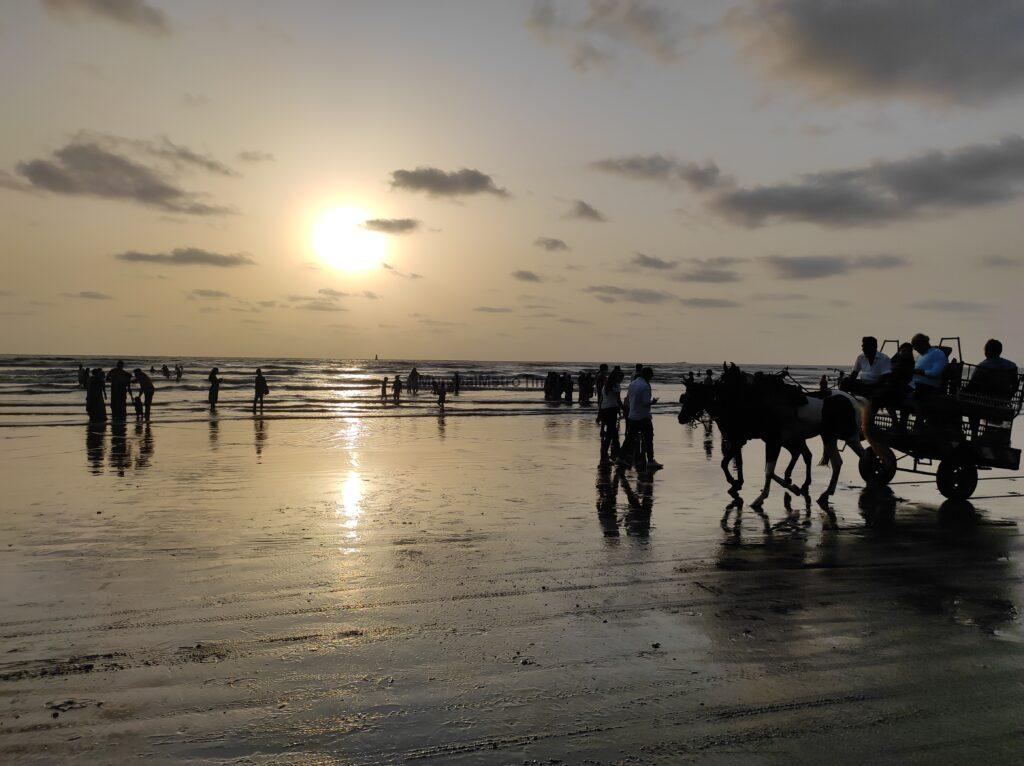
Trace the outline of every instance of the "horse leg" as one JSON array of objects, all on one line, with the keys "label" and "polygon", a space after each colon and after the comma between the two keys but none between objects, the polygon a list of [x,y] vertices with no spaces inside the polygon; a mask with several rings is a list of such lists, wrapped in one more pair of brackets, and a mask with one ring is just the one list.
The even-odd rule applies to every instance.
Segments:
[{"label": "horse leg", "polygon": [[[736,448],[729,442],[723,443],[723,458],[721,462],[721,467],[730,486],[730,493],[735,495],[743,485],[742,466],[742,453],[741,448]],[[735,457],[737,468],[737,475],[735,479],[729,469],[730,464]]]},{"label": "horse leg", "polygon": [[800,453],[804,459],[806,470],[806,475],[805,480],[800,489],[809,504],[810,500],[809,489],[811,485],[811,478],[812,454],[805,440],[800,445]]},{"label": "horse leg", "polygon": [[797,461],[799,459],[800,455],[799,449],[795,449],[793,445],[789,444],[786,448],[790,451],[791,457],[784,474],[784,480],[783,484],[788,489],[792,486],[791,477]]},{"label": "horse leg", "polygon": [[778,457],[781,450],[781,442],[773,441],[765,441],[765,482],[761,493],[755,501],[751,504],[755,509],[760,508],[764,501],[769,495],[772,480],[781,481],[775,474],[775,468]]},{"label": "horse leg", "polygon": [[828,486],[824,492],[818,497],[818,503],[822,505],[826,504],[830,496],[835,492],[841,467],[843,462],[837,446],[837,441],[833,438],[827,440],[823,439],[825,454],[831,464],[832,470],[832,475]]}]

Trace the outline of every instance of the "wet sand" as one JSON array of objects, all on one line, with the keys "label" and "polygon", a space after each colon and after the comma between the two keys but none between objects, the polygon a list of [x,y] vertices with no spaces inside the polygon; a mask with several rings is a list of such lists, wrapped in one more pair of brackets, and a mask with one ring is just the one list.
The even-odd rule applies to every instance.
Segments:
[{"label": "wet sand", "polygon": [[[702,430],[680,427],[670,415],[656,417],[658,456],[667,468],[645,483],[629,472],[618,481],[596,469],[596,427],[588,418],[552,416],[186,423],[90,434],[85,427],[0,428],[0,761],[112,763],[141,756],[152,762],[267,763],[848,763],[1019,763],[1024,752],[1024,642],[1018,612],[1022,602],[1020,521],[1024,518],[1023,481],[985,481],[972,505],[946,504],[929,483],[894,485],[895,495],[861,493],[854,463],[848,460],[831,515],[797,501],[789,513],[777,488],[760,516],[749,509],[728,512],[715,441],[712,460],[705,455]],[[760,448],[748,448],[748,477],[758,476]],[[815,487],[825,485],[825,469],[815,468]]]}]

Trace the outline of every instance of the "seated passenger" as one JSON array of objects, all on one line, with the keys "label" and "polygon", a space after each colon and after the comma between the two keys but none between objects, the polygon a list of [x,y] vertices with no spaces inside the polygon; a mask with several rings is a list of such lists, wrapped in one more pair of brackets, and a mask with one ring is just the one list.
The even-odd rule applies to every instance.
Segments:
[{"label": "seated passenger", "polygon": [[910,385],[918,399],[930,395],[940,390],[944,379],[944,374],[948,361],[946,354],[942,348],[931,346],[929,337],[919,332],[911,340],[912,349],[917,352],[919,356],[914,368],[914,373]]},{"label": "seated passenger", "polygon": [[[995,339],[989,339],[984,346],[985,359],[977,367],[965,389],[965,393],[974,394],[1004,402],[1008,405],[1016,392],[1018,384],[1018,368],[1016,364],[1002,357],[1002,343]],[[977,437],[982,416],[982,412],[973,412],[969,418],[972,436]],[[990,435],[988,425],[990,421],[986,420],[986,435]],[[999,418],[997,410],[989,414],[994,417]],[[1008,430],[1005,435],[1009,435]]]},{"label": "seated passenger", "polygon": [[844,380],[843,389],[852,393],[867,396],[872,396],[883,386],[892,370],[891,362],[888,356],[878,350],[878,343],[876,338],[872,336],[865,336],[862,340],[862,353],[858,356],[850,373]]}]

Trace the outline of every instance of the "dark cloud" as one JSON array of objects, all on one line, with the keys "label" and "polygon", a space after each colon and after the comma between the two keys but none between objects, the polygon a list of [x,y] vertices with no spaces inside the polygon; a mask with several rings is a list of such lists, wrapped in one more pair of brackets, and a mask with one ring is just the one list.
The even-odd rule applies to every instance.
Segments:
[{"label": "dark cloud", "polygon": [[112,256],[116,259],[128,262],[143,262],[177,266],[184,265],[204,265],[228,268],[256,264],[252,258],[243,254],[221,254],[197,248],[177,248],[168,253],[149,253],[133,251],[129,251]]},{"label": "dark cloud", "polygon": [[581,200],[576,200],[570,209],[563,217],[569,219],[573,219],[586,220],[598,222],[607,222],[607,217],[585,201]]},{"label": "dark cloud", "polygon": [[568,251],[570,249],[566,242],[560,239],[547,237],[539,237],[534,240],[534,245],[549,252],[564,251]]},{"label": "dark cloud", "polygon": [[208,299],[220,299],[230,297],[229,293],[223,291],[212,289],[206,289],[198,288],[190,291],[190,297]]},{"label": "dark cloud", "polygon": [[74,293],[62,293],[63,297],[92,300],[112,300],[113,296],[105,293],[89,290],[85,290]]},{"label": "dark cloud", "polygon": [[0,170],[0,188],[21,192],[28,192],[30,193],[38,191],[30,185],[19,179],[6,171]]},{"label": "dark cloud", "polygon": [[846,274],[856,270],[880,270],[901,267],[907,264],[906,259],[900,256],[883,254],[856,257],[836,255],[791,256],[775,255],[767,256],[765,260],[779,278],[794,280],[816,279]]},{"label": "dark cloud", "polygon": [[378,294],[368,290],[364,290],[361,294],[364,298],[372,300],[378,300],[382,297]]},{"label": "dark cloud", "polygon": [[725,190],[713,199],[712,207],[735,222],[750,227],[779,222],[807,222],[836,227],[883,224],[951,210],[986,207],[1018,199],[1024,191],[1024,137],[1014,135],[990,145],[972,145],[949,151],[931,151],[903,160],[874,162],[866,166],[802,175],[797,182]]},{"label": "dark cloud", "polygon": [[802,293],[755,293],[750,296],[750,299],[755,301],[780,302],[798,300],[807,300],[809,296]]},{"label": "dark cloud", "polygon": [[570,318],[560,318],[556,321],[566,324],[581,325],[589,325],[593,323],[586,320],[581,320]]},{"label": "dark cloud", "polygon": [[330,300],[316,299],[307,299],[299,302],[294,308],[304,310],[322,312],[341,312],[349,310]]},{"label": "dark cloud", "polygon": [[620,301],[647,304],[657,304],[677,299],[674,295],[661,291],[641,288],[626,288],[610,285],[599,285],[585,288],[584,292],[592,294],[600,300],[610,303]]},{"label": "dark cloud", "polygon": [[87,18],[92,17],[114,22],[145,32],[156,35],[168,35],[172,29],[164,12],[142,0],[42,0],[43,6],[55,16],[66,19]]},{"label": "dark cloud", "polygon": [[391,265],[386,263],[382,263],[381,266],[393,276],[407,279],[416,280],[424,278],[423,275],[413,272],[402,272]]},{"label": "dark cloud", "polygon": [[971,313],[986,311],[989,307],[985,304],[971,301],[949,300],[938,299],[916,302],[908,304],[911,308],[922,310],[944,312]]},{"label": "dark cloud", "polygon": [[325,296],[331,299],[334,299],[351,296],[349,293],[331,288],[322,288],[317,291],[321,296]]},{"label": "dark cloud", "polygon": [[681,298],[680,303],[685,306],[696,308],[730,308],[740,306],[738,302],[726,299],[710,298]]},{"label": "dark cloud", "polygon": [[630,264],[641,268],[657,270],[669,270],[674,269],[678,265],[678,261],[668,261],[655,256],[649,256],[645,254],[637,252],[630,261]]},{"label": "dark cloud", "polygon": [[769,76],[804,85],[812,95],[833,102],[866,99],[909,98],[928,102],[943,101],[980,105],[1024,90],[1024,3],[1014,0],[859,0],[852,2],[809,0],[756,0],[749,7],[728,14],[729,26],[746,38],[746,54],[763,66]]},{"label": "dark cloud", "polygon": [[1015,268],[1021,266],[1022,262],[1018,259],[999,255],[988,255],[980,257],[980,263],[984,266],[990,268]]},{"label": "dark cloud", "polygon": [[[222,215],[235,212],[231,208],[210,205],[202,201],[199,195],[181,188],[157,169],[89,140],[76,139],[52,154],[52,159],[38,159],[19,163],[16,169],[34,188],[59,194],[90,196],[131,201],[168,212],[201,216]],[[202,163],[201,156],[172,144],[164,149],[164,158],[177,163]]]},{"label": "dark cloud", "polygon": [[274,154],[260,150],[243,150],[236,155],[240,161],[251,163],[268,162],[277,159]]},{"label": "dark cloud", "polygon": [[701,191],[714,187],[722,181],[720,169],[713,161],[701,165],[691,162],[686,162],[659,154],[651,155],[635,155],[604,159],[593,162],[592,167],[599,170],[636,180],[650,180],[668,183],[680,181],[684,182],[696,190]]},{"label": "dark cloud", "polygon": [[512,309],[505,307],[479,306],[474,309],[474,311],[482,313],[511,313]]},{"label": "dark cloud", "polygon": [[274,308],[278,303],[274,300],[260,300],[262,301],[257,301],[258,305],[264,308]]},{"label": "dark cloud", "polygon": [[741,277],[738,272],[728,267],[741,263],[743,259],[732,257],[714,257],[706,259],[688,259],[686,270],[674,274],[669,277],[675,281],[701,283],[724,283],[740,281]]},{"label": "dark cloud", "polygon": [[448,172],[432,167],[420,167],[413,170],[398,169],[392,173],[391,187],[412,191],[422,191],[431,196],[446,197],[457,197],[484,193],[502,197],[511,196],[507,189],[497,187],[490,176],[478,170],[465,168],[456,171]]},{"label": "dark cloud", "polygon": [[542,277],[534,272],[529,270],[518,270],[511,273],[511,276],[515,279],[521,281],[538,283],[544,281]]},{"label": "dark cloud", "polygon": [[411,233],[417,230],[420,226],[420,221],[408,218],[403,218],[399,219],[370,219],[362,223],[363,228],[373,231],[390,234],[398,235]]},{"label": "dark cloud", "polygon": [[682,35],[677,13],[671,8],[646,0],[590,0],[585,14],[561,14],[567,5],[557,6],[550,0],[535,0],[525,25],[544,43],[562,48],[567,52],[571,66],[577,71],[584,72],[608,65],[616,59],[616,51],[639,50],[664,65],[676,60]]}]

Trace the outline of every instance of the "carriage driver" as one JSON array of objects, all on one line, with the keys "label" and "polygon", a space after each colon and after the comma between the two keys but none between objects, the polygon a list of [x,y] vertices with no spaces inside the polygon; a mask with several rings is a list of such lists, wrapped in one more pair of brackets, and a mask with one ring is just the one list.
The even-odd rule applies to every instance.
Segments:
[{"label": "carriage driver", "polygon": [[878,350],[878,340],[872,336],[864,336],[862,340],[862,353],[858,356],[850,373],[844,380],[843,389],[851,393],[869,397],[875,394],[886,382],[892,371],[890,358]]}]

